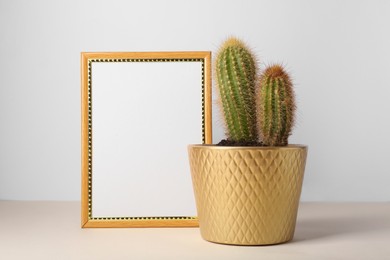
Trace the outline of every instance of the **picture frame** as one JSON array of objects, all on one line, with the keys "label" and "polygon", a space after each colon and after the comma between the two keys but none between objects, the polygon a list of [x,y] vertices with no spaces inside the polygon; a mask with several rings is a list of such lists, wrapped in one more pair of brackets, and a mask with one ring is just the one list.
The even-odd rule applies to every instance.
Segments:
[{"label": "picture frame", "polygon": [[197,227],[198,223],[187,156],[187,144],[194,143],[212,144],[211,97],[211,53],[206,51],[194,52],[81,52],[82,162],[81,226],[85,228],[100,227]]}]

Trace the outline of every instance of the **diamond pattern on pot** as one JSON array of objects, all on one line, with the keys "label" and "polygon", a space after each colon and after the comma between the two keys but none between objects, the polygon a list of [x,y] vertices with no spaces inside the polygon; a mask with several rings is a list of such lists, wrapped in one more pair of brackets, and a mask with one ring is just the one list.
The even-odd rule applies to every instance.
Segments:
[{"label": "diamond pattern on pot", "polygon": [[275,149],[265,148],[220,149],[212,146],[194,146],[189,148],[190,163],[200,226],[202,236],[207,240],[221,243],[250,245],[257,244],[272,244],[284,242],[292,239],[294,232],[307,152],[307,147],[295,146]]}]

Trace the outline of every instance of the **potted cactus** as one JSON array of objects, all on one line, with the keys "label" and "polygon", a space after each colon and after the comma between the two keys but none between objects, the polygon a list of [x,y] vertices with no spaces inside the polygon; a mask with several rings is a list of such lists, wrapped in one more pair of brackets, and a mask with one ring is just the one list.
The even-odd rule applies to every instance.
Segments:
[{"label": "potted cactus", "polygon": [[270,65],[258,76],[257,60],[244,43],[235,38],[230,38],[221,45],[214,64],[217,90],[226,128],[227,140],[223,140],[219,145],[189,145],[188,150],[201,234],[204,239],[217,243],[243,245],[263,245],[283,243],[293,239],[307,153],[307,147],[303,145],[289,145],[288,141],[294,122],[295,107],[294,94],[290,78],[281,65]]}]

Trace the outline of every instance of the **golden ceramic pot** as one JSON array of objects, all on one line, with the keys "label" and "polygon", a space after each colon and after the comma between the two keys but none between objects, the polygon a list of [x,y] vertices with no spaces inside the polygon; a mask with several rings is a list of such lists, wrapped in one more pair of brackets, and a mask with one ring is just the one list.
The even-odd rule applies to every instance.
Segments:
[{"label": "golden ceramic pot", "polygon": [[234,147],[207,145],[189,145],[188,149],[201,235],[206,240],[219,243],[241,245],[258,245],[277,244],[289,241],[293,238],[307,154],[307,146],[297,145],[291,145],[283,147]]}]

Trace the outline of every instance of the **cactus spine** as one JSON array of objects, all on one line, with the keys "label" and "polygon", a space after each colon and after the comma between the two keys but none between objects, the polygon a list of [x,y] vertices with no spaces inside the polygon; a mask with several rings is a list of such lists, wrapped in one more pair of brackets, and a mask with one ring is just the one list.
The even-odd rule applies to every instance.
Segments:
[{"label": "cactus spine", "polygon": [[256,101],[258,110],[259,135],[264,145],[277,146],[288,145],[288,138],[291,133],[294,122],[294,117],[296,108],[294,94],[292,87],[292,83],[288,74],[286,73],[281,65],[274,65],[267,67],[260,77],[259,87]]},{"label": "cactus spine", "polygon": [[221,47],[216,58],[215,73],[217,80],[217,86],[219,91],[221,103],[226,125],[228,138],[234,141],[243,141],[250,142],[257,141],[258,137],[256,118],[256,75],[257,71],[256,60],[244,43],[235,38],[229,38]]}]

